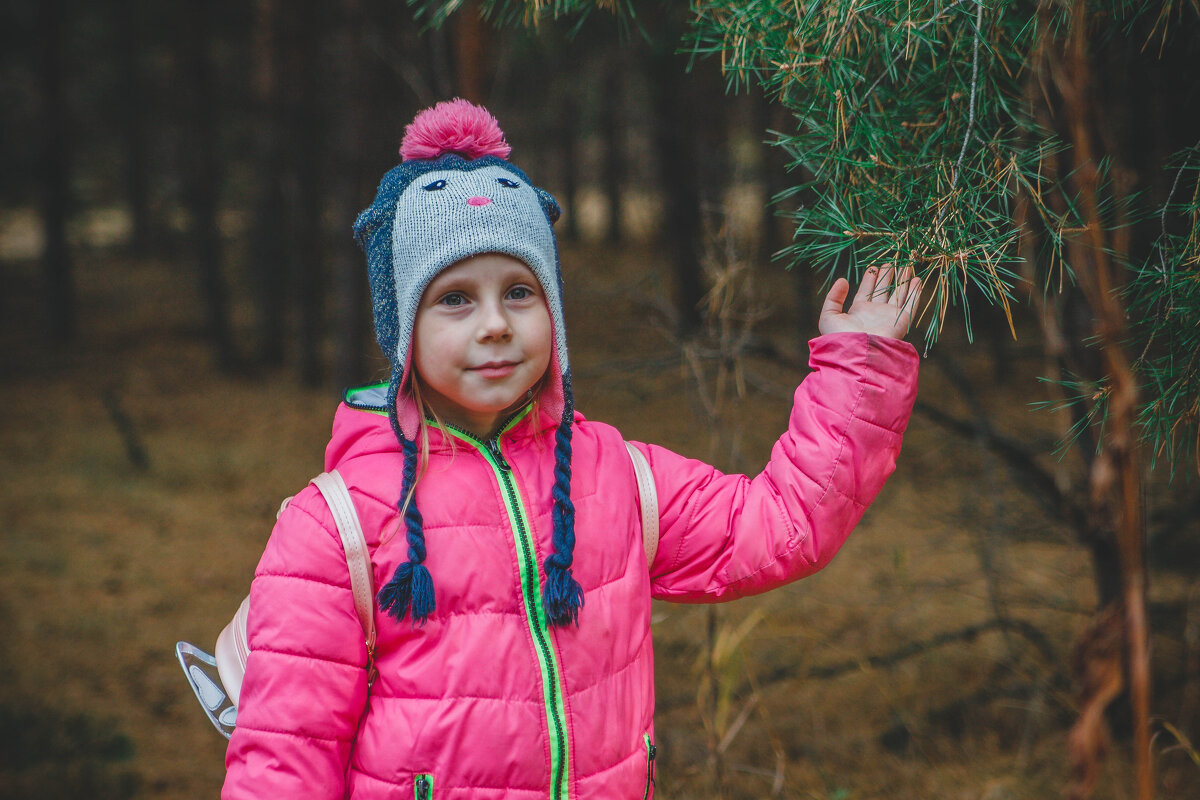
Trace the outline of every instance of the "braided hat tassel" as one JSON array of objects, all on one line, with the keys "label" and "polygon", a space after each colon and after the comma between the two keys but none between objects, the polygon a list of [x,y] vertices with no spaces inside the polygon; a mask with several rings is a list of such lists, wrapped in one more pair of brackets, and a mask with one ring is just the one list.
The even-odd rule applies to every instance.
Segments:
[{"label": "braided hat tassel", "polygon": [[[403,512],[408,546],[408,560],[398,566],[392,578],[377,594],[377,599],[382,610],[398,621],[402,620],[411,607],[413,624],[423,625],[435,609],[436,605],[431,574],[424,563],[427,554],[421,514],[417,506],[415,495],[410,496],[416,479],[417,453],[415,442],[397,433],[403,449],[404,463],[400,507]],[[393,426],[398,427],[393,410]],[[390,389],[388,393],[394,393],[396,389]],[[407,497],[407,508],[403,505]],[[394,400],[390,403],[394,409]]]},{"label": "braided hat tassel", "polygon": [[555,481],[552,494],[554,504],[552,514],[554,552],[546,558],[543,565],[547,577],[542,598],[549,624],[556,626],[577,625],[580,610],[584,604],[584,591],[571,572],[575,542],[574,523],[574,506],[570,496],[572,444],[572,428],[571,424],[573,403],[569,376],[564,376],[565,407],[563,418],[556,432],[555,457]]}]

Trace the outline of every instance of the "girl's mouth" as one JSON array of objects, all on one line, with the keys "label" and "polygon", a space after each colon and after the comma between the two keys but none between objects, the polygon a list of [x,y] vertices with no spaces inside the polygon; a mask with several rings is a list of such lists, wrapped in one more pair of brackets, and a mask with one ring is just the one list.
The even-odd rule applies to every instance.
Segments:
[{"label": "girl's mouth", "polygon": [[486,378],[501,378],[510,375],[518,366],[518,362],[502,361],[497,361],[493,362],[488,362],[472,368],[469,370]]}]

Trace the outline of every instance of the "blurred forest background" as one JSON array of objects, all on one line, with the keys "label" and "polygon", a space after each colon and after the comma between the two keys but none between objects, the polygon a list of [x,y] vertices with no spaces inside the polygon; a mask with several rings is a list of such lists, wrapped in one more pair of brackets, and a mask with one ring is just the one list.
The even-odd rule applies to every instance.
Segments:
[{"label": "blurred forest background", "polygon": [[1200,798],[1200,495],[1197,491],[1200,285],[1200,9],[1193,3],[764,2],[403,4],[373,0],[152,3],[142,0],[14,0],[0,16],[0,175],[0,454],[5,461],[0,562],[0,797],[168,798],[216,795],[224,742],[206,723],[172,657],[177,638],[209,645],[243,596],[279,502],[315,474],[340,388],[380,377],[363,266],[349,227],[396,156],[404,126],[420,108],[457,95],[488,105],[505,129],[516,162],[559,199],[568,324],[581,411],[729,470],[756,471],[782,426],[827,279],[886,259],[916,266],[925,277],[922,390],[898,471],[843,553],[820,577],[723,607],[655,606],[660,798]]}]

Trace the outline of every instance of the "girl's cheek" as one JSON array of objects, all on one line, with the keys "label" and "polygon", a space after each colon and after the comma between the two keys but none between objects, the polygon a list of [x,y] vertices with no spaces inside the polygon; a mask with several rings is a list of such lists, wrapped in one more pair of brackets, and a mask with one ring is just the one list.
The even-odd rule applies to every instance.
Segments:
[{"label": "girl's cheek", "polygon": [[549,364],[543,373],[528,389],[534,398],[538,398],[545,388],[549,380],[551,370]]}]

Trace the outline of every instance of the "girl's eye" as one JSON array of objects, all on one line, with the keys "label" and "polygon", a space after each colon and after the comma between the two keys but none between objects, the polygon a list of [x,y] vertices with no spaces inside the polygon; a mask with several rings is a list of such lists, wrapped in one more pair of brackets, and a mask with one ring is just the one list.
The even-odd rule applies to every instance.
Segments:
[{"label": "girl's eye", "polygon": [[517,188],[520,184],[507,178],[498,178],[497,181],[503,186],[507,188]]},{"label": "girl's eye", "polygon": [[456,307],[465,304],[466,299],[461,293],[454,292],[444,296],[438,301],[439,303],[447,306]]},{"label": "girl's eye", "polygon": [[426,191],[436,191],[444,189],[447,185],[447,181],[443,179],[438,180],[426,185],[422,188]]},{"label": "girl's eye", "polygon": [[535,294],[531,288],[524,286],[518,286],[512,288],[509,292],[509,297],[514,300],[523,300],[531,297]]}]

